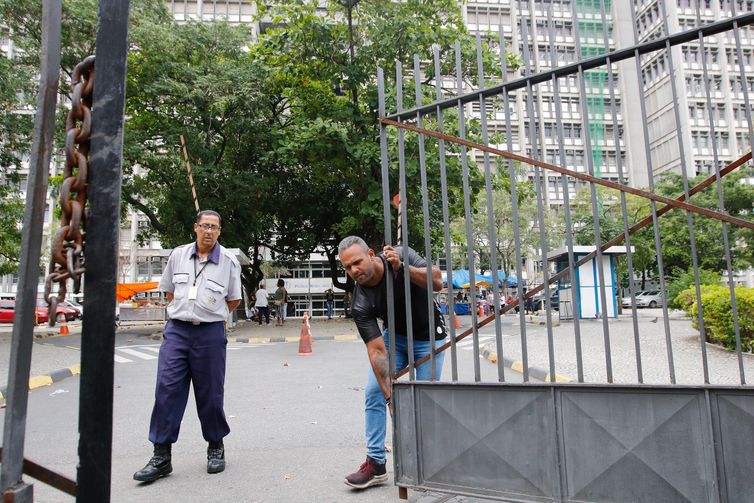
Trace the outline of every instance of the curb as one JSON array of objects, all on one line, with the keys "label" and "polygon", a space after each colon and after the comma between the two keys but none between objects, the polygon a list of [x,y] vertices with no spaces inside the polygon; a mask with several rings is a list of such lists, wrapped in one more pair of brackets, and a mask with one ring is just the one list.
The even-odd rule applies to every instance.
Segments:
[{"label": "curb", "polygon": [[[533,366],[529,366],[528,371],[529,375],[544,382],[551,382],[549,371],[539,367]],[[523,374],[524,368],[522,361],[512,359],[507,357],[503,357],[503,366],[517,372]],[[494,343],[489,343],[484,345],[481,352],[483,357],[492,363],[496,364],[498,361],[498,354],[489,348]],[[574,380],[567,376],[561,375],[556,373],[554,381],[556,382],[563,383],[571,382]]]},{"label": "curb", "polygon": [[[536,319],[534,318],[536,317],[529,315],[526,316],[526,321],[528,324],[532,324],[537,325],[544,326],[548,325],[546,319],[542,320]],[[553,327],[557,327],[560,325],[559,320],[552,320],[551,325]]]},{"label": "curb", "polygon": [[[52,373],[46,375],[32,376],[29,379],[29,391],[43,386],[47,386],[73,376],[80,374],[80,365],[73,365],[73,366],[51,372]],[[0,388],[0,401],[5,399],[5,395],[7,392],[7,387]]]},{"label": "curb", "polygon": [[[295,343],[299,342],[300,336],[291,336],[287,337],[283,336],[263,337],[231,336],[227,338],[228,342],[237,343],[259,344],[278,343]],[[313,340],[355,341],[361,338],[355,334],[353,335],[332,335],[312,336]],[[147,336],[150,340],[162,341],[162,332],[157,332]]]}]

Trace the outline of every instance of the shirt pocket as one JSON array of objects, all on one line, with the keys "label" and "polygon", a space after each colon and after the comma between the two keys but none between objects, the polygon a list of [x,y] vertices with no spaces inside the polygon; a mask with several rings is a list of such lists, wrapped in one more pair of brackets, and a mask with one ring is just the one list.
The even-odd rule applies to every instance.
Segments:
[{"label": "shirt pocket", "polygon": [[197,300],[201,307],[210,312],[215,313],[220,312],[224,309],[226,294],[226,286],[211,278],[207,278],[204,284],[203,292],[202,292]]},{"label": "shirt pocket", "polygon": [[173,273],[172,280],[174,288],[174,298],[181,299],[187,298],[187,290],[189,279],[189,273]]}]

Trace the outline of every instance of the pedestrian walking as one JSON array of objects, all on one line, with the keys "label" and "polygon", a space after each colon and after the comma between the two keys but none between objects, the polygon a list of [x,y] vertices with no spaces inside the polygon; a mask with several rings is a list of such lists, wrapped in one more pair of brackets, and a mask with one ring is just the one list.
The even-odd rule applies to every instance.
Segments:
[{"label": "pedestrian walking", "polygon": [[270,322],[268,292],[264,288],[260,286],[256,293],[256,300],[255,307],[257,308],[259,325],[262,326],[263,318],[268,326]]},{"label": "pedestrian walking", "polygon": [[288,297],[287,289],[285,287],[285,282],[282,278],[277,280],[277,289],[274,295],[274,302],[276,306],[276,326],[283,326],[286,318],[287,303]]},{"label": "pedestrian walking", "polygon": [[151,482],[172,472],[171,447],[177,440],[189,393],[189,385],[193,385],[197,410],[204,439],[208,442],[207,457],[207,473],[220,473],[225,467],[224,437],[230,432],[224,411],[224,385],[226,365],[226,340],[225,324],[229,315],[241,302],[240,265],[232,253],[218,243],[221,226],[221,216],[214,211],[206,210],[198,213],[194,229],[197,236],[196,242],[178,247],[170,255],[158,288],[167,293],[168,302],[167,311],[168,317],[159,354],[154,405],[150,422],[149,439],[154,445],[154,454],[145,467],[132,475],[136,481]]},{"label": "pedestrian walking", "polygon": [[325,298],[327,316],[328,320],[331,320],[334,314],[334,293],[332,289],[333,288],[329,288],[324,292]]},{"label": "pedestrian walking", "polygon": [[[408,365],[408,345],[405,298],[404,275],[408,274],[410,278],[411,309],[414,359],[418,360],[431,352],[429,322],[427,280],[427,261],[411,249],[404,261],[402,249],[385,246],[378,255],[358,236],[349,236],[341,241],[338,248],[340,260],[346,272],[355,282],[351,304],[351,312],[361,337],[365,343],[371,367],[365,389],[365,423],[367,450],[366,460],[357,471],[347,476],[344,483],[359,490],[387,481],[385,443],[387,408],[392,412],[391,403],[392,386],[387,347],[392,338],[396,351],[396,370]],[[436,346],[440,346],[447,333],[440,307],[435,300],[433,311],[436,333]],[[394,304],[396,334],[390,334],[387,325],[387,311],[388,301]],[[416,368],[416,380],[430,380],[432,373],[431,365],[425,364]],[[432,267],[433,291],[442,290],[442,277],[438,267]],[[393,299],[387,299],[386,275],[394,274]],[[444,353],[435,355],[435,376],[440,377]],[[378,320],[382,320],[383,328],[379,327]]]}]

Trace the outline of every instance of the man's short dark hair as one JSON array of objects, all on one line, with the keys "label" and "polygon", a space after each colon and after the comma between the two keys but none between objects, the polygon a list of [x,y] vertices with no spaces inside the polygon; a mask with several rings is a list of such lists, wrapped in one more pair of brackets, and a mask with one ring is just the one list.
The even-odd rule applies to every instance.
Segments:
[{"label": "man's short dark hair", "polygon": [[197,223],[199,223],[202,217],[205,216],[216,216],[218,219],[221,225],[222,225],[222,219],[219,213],[213,210],[202,210],[197,213],[196,222]]},{"label": "man's short dark hair", "polygon": [[342,239],[338,246],[338,254],[349,248],[354,245],[358,245],[366,252],[369,248],[365,241],[361,238],[357,236],[352,235]]}]

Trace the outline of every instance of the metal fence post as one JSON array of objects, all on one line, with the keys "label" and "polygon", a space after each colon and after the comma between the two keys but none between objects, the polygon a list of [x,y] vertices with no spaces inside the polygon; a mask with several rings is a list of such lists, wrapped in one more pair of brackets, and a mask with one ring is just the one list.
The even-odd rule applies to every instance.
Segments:
[{"label": "metal fence post", "polygon": [[61,0],[46,0],[43,4],[40,86],[38,91],[26,202],[19,269],[19,280],[15,319],[12,337],[9,373],[8,406],[4,421],[2,462],[0,474],[0,489],[6,502],[31,502],[33,498],[33,486],[24,484],[21,479],[23,467],[25,428],[28,400],[28,388],[35,317],[43,223],[46,201],[48,170],[52,152],[60,63],[61,25],[62,5]]},{"label": "metal fence post", "polygon": [[115,328],[115,292],[118,258],[121,166],[122,156],[129,0],[101,0],[99,7],[99,22],[95,65],[97,76],[93,99],[93,126],[90,155],[89,198],[91,218],[87,222],[85,291],[85,313],[82,335],[82,368],[79,413],[79,460],[78,477],[79,491],[77,501],[110,501],[113,393],[113,359]]}]

